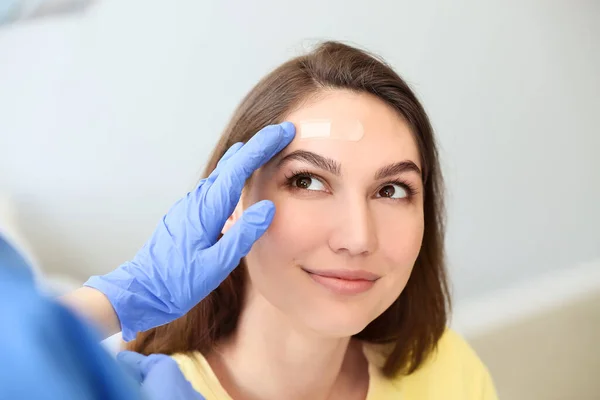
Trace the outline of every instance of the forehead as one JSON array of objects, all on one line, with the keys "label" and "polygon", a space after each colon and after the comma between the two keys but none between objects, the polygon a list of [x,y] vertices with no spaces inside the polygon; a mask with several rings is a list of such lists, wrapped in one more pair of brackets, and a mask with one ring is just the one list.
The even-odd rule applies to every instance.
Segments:
[{"label": "forehead", "polygon": [[[322,121],[330,121],[332,126],[341,127],[356,126],[357,121],[362,130],[362,137],[357,141],[355,134],[352,141],[344,138],[344,134],[339,132],[331,137],[307,138],[297,134],[291,144],[283,151],[282,156],[293,151],[301,149],[311,151],[335,159],[343,164],[352,161],[365,167],[372,163],[374,167],[405,160],[411,160],[421,168],[419,153],[414,136],[405,120],[393,109],[381,100],[374,96],[366,93],[357,93],[341,90],[331,90],[323,93],[292,112],[284,119],[296,125],[297,132],[304,122],[317,120]],[[353,137],[352,132],[346,136]]]}]

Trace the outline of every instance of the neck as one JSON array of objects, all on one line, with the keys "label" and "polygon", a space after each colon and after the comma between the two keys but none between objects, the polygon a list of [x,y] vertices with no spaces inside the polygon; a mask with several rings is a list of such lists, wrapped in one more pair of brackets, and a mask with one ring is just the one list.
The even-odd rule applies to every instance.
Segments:
[{"label": "neck", "polygon": [[296,325],[287,317],[258,294],[251,294],[248,298],[234,335],[222,344],[212,353],[206,356],[221,383],[233,399],[304,399],[327,400],[341,398],[365,398],[368,385],[368,372],[360,344],[355,342],[351,342],[350,338],[331,338],[322,336]]}]

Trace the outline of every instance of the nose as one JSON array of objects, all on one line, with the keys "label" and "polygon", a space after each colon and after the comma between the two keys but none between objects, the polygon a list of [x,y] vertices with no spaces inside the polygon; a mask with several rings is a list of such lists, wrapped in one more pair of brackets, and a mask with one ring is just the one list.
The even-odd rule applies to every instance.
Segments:
[{"label": "nose", "polygon": [[378,243],[375,222],[368,204],[367,199],[357,199],[340,204],[335,219],[336,223],[329,239],[329,245],[332,250],[337,253],[345,253],[352,256],[365,255],[372,253],[376,250]]}]

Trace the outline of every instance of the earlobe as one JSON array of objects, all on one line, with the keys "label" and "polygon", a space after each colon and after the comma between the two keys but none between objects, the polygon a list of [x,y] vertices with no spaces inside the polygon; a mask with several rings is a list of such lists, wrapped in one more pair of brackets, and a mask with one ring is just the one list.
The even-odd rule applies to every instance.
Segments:
[{"label": "earlobe", "polygon": [[243,208],[241,200],[240,200],[236,206],[232,214],[226,221],[222,229],[221,234],[225,234],[237,221],[241,216],[243,212]]}]

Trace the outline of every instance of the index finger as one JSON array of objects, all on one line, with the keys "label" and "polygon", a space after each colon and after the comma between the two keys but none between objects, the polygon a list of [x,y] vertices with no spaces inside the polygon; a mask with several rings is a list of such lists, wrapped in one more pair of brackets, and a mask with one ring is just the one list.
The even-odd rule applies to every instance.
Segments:
[{"label": "index finger", "polygon": [[204,201],[200,208],[201,218],[206,231],[211,233],[212,237],[216,239],[228,217],[232,214],[239,200],[246,181],[254,171],[266,163],[290,143],[295,135],[295,126],[288,121],[277,125],[270,125],[262,129],[257,133],[225,162],[213,183],[208,188]]},{"label": "index finger", "polygon": [[227,161],[223,168],[223,173],[219,175],[225,178],[231,176],[240,177],[245,182],[255,170],[259,168],[271,159],[291,142],[295,135],[295,126],[290,122],[284,122],[277,125],[271,125],[264,128],[256,134],[238,151]]}]

